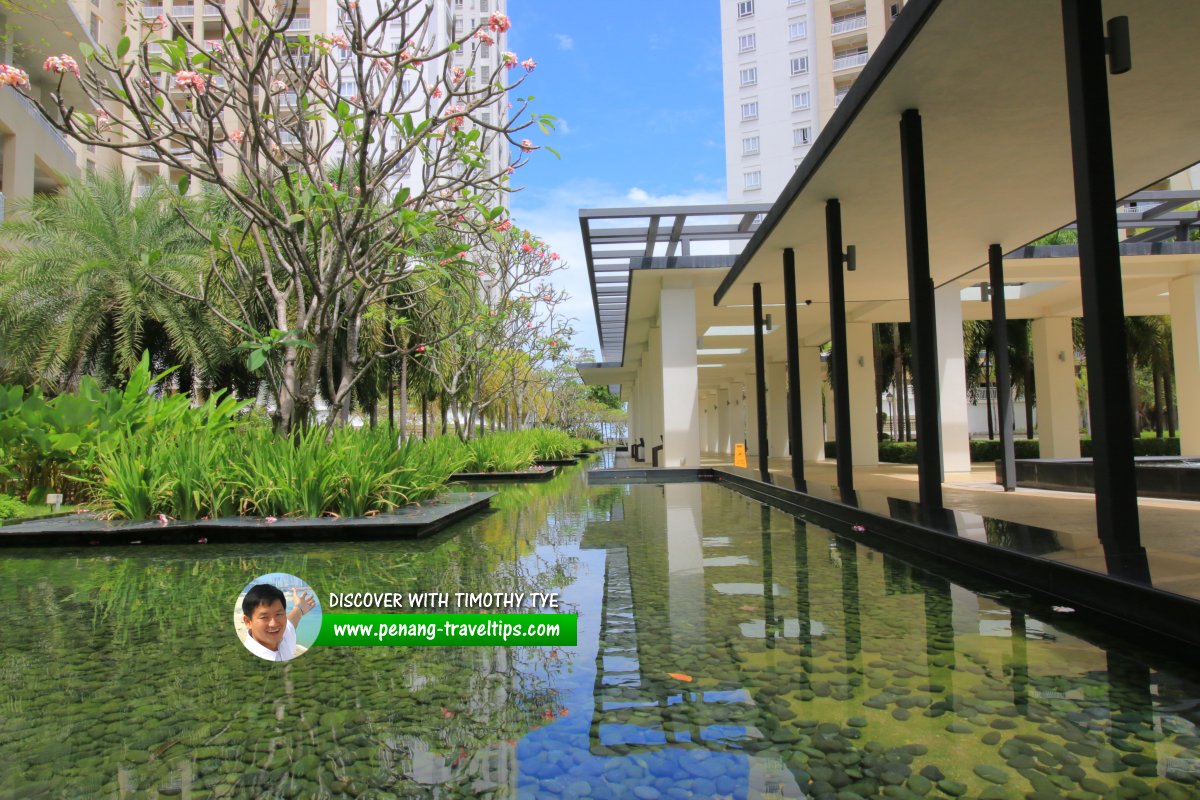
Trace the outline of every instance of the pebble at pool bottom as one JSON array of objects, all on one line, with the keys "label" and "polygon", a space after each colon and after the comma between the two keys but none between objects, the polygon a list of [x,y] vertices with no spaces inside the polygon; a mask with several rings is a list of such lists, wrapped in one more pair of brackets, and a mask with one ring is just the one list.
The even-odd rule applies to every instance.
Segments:
[{"label": "pebble at pool bottom", "polygon": [[[1003,603],[760,505],[716,484],[589,486],[577,468],[545,484],[500,486],[493,513],[474,517],[425,542],[7,551],[0,567],[0,797],[92,798],[345,797],[832,798],[1200,798],[1200,674],[1182,665],[1169,671],[1140,664],[1135,649],[1108,638],[1109,651],[1087,643],[1064,617],[1012,614]],[[242,648],[230,625],[232,600],[251,578],[274,570],[301,576],[324,598],[332,591],[561,591],[565,610],[580,614],[579,647],[314,648],[286,666],[263,663]]]}]

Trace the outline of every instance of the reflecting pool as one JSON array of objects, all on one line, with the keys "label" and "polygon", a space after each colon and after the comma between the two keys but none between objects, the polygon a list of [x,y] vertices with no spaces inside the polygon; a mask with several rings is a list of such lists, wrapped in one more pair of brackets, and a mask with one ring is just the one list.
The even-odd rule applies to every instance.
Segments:
[{"label": "reflecting pool", "polygon": [[[983,586],[971,589],[710,484],[588,486],[579,467],[544,484],[502,485],[492,511],[420,542],[6,551],[0,558],[0,797],[374,797],[748,798],[753,797],[1185,798],[1200,796],[1200,674],[1188,666],[1140,661],[1136,649],[1102,632],[1087,632],[1066,612],[1014,612],[1020,600]],[[579,614],[578,648],[314,648],[287,665],[262,662],[239,644],[230,619],[233,600],[251,578],[274,570],[300,576],[318,592],[562,592],[563,610]]]}]

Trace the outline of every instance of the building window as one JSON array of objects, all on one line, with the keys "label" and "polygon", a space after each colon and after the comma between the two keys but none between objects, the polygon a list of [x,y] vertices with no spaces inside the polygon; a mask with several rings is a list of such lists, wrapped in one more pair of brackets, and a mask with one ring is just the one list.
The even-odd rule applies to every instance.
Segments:
[{"label": "building window", "polygon": [[758,104],[756,100],[751,102],[743,103],[741,105],[741,119],[744,121],[753,120],[758,118]]},{"label": "building window", "polygon": [[794,146],[808,146],[811,142],[811,126],[804,126],[794,129]]},{"label": "building window", "polygon": [[481,112],[481,122],[485,125],[491,125],[492,119],[490,112]]},{"label": "building window", "polygon": [[809,63],[808,54],[792,57],[790,61],[790,72],[792,76],[805,75],[809,73]]},{"label": "building window", "polygon": [[89,175],[94,175],[96,170],[96,162],[90,159],[86,161],[86,173]]},{"label": "building window", "polygon": [[807,20],[801,20],[790,23],[788,28],[789,40],[797,40],[807,38]]},{"label": "building window", "polygon": [[464,0],[455,0],[455,8],[463,8],[464,2]]},{"label": "building window", "polygon": [[481,79],[484,84],[490,84],[491,80],[491,67],[487,65],[483,65],[480,69],[480,73]]},{"label": "building window", "polygon": [[486,44],[479,45],[479,57],[485,59],[490,58],[490,46]]},{"label": "building window", "polygon": [[742,87],[757,85],[757,67],[748,67],[746,68],[742,68],[739,73],[740,83]]},{"label": "building window", "polygon": [[760,137],[756,135],[757,136],[744,137],[742,140],[743,156],[749,156],[758,154],[760,151]]},{"label": "building window", "polygon": [[489,0],[479,0],[479,11],[484,12],[489,12]]},{"label": "building window", "polygon": [[792,94],[792,107],[794,111],[807,110],[810,108],[811,99],[809,91],[801,91]]},{"label": "building window", "polygon": [[460,17],[454,20],[454,32],[453,34],[454,38],[460,38],[463,36],[464,24],[464,19]]},{"label": "building window", "polygon": [[737,4],[738,18],[744,18],[754,15],[754,0],[740,0]]},{"label": "building window", "polygon": [[89,27],[89,31],[93,40],[98,41],[100,37],[100,18],[94,14],[90,14]]},{"label": "building window", "polygon": [[739,52],[746,52],[755,50],[756,46],[756,33],[742,34],[738,38],[738,42]]},{"label": "building window", "polygon": [[790,6],[801,6],[805,4],[805,0],[788,0],[787,5]]},{"label": "building window", "polygon": [[339,85],[339,94],[344,97],[348,98],[357,94],[357,83],[353,80],[342,80]]},{"label": "building window", "polygon": [[752,171],[744,173],[744,190],[756,190],[761,188],[761,171]]}]

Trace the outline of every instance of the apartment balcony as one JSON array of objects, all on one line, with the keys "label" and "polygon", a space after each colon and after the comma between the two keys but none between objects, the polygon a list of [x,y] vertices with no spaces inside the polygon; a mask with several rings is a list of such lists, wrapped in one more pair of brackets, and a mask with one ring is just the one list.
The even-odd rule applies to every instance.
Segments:
[{"label": "apartment balcony", "polygon": [[216,5],[207,2],[203,7],[203,16],[207,19],[215,19],[220,18],[220,8]]},{"label": "apartment balcony", "polygon": [[840,105],[850,91],[847,88],[846,90],[840,90],[835,93],[834,100],[834,106],[836,107]]},{"label": "apartment balcony", "polygon": [[850,53],[835,55],[832,67],[834,71],[857,68],[860,68],[866,64],[869,58],[869,52],[863,51]]},{"label": "apartment balcony", "polygon": [[140,184],[135,186],[134,191],[134,196],[138,198],[143,198],[151,194],[153,190],[153,186],[149,184]]},{"label": "apartment balcony", "polygon": [[58,150],[60,154],[73,164],[75,160],[75,154],[66,137],[46,120],[37,109],[33,102],[17,92],[7,93],[15,96],[44,135],[47,142]]},{"label": "apartment balcony", "polygon": [[303,16],[297,15],[292,20],[287,29],[290,32],[306,32],[311,30],[311,18],[308,16]]},{"label": "apartment balcony", "polygon": [[153,19],[165,14],[165,9],[163,5],[143,5],[141,9],[141,14],[144,19]]},{"label": "apartment balcony", "polygon": [[865,29],[867,26],[867,15],[864,13],[839,17],[835,17],[832,22],[831,30],[831,34],[835,36]]},{"label": "apartment balcony", "polygon": [[187,18],[193,17],[195,12],[195,5],[173,5],[170,13],[173,16]]}]

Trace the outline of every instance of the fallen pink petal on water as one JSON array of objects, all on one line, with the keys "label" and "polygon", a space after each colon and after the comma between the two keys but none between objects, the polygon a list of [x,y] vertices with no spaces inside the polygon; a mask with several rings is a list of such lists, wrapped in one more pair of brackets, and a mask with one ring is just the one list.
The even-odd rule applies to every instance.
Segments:
[{"label": "fallen pink petal on water", "polygon": [[267,524],[271,524],[277,522],[277,518],[273,516],[269,516],[264,519]]},{"label": "fallen pink petal on water", "polygon": [[159,513],[157,516],[160,526],[167,526],[169,521],[168,517],[164,514]]}]

